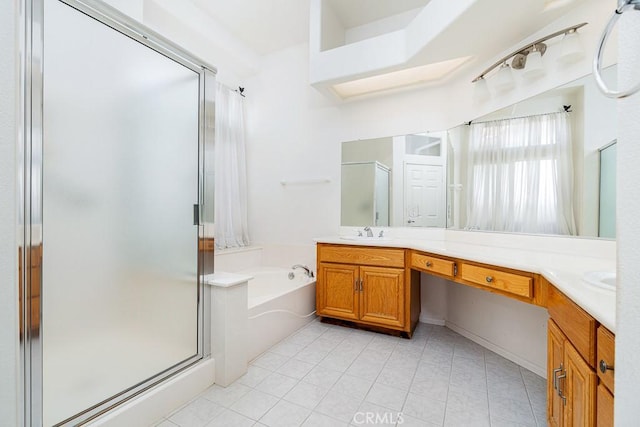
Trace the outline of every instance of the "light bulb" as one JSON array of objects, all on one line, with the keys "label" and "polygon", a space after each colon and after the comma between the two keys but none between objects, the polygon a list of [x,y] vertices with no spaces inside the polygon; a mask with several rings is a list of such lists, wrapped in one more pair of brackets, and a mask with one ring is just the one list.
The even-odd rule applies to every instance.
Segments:
[{"label": "light bulb", "polygon": [[534,46],[533,50],[527,55],[526,63],[525,67],[523,71],[523,77],[530,79],[534,79],[540,77],[545,74],[545,70],[542,58],[541,52]]},{"label": "light bulb", "polygon": [[584,55],[584,51],[582,45],[579,35],[575,29],[566,32],[561,43],[561,52],[558,60],[565,63],[572,63],[576,62],[581,59]]},{"label": "light bulb", "polygon": [[487,82],[483,75],[474,83],[474,87],[473,98],[475,102],[481,103],[486,102],[491,96],[488,86]]}]

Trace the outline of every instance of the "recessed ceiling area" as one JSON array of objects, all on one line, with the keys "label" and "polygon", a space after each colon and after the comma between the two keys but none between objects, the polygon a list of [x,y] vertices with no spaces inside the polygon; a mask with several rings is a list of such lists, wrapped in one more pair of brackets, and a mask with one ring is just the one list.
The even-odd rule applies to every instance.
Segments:
[{"label": "recessed ceiling area", "polygon": [[[193,3],[203,11],[213,20],[261,55],[272,53],[305,42],[309,41],[309,20],[310,0],[185,0]],[[353,28],[408,11],[423,7],[431,0],[329,0],[336,16],[345,28]]]},{"label": "recessed ceiling area", "polygon": [[421,84],[440,82],[470,59],[472,57],[463,57],[441,62],[403,69],[398,71],[382,74],[338,84],[332,87],[338,96],[344,99],[371,93]]},{"label": "recessed ceiling area", "polygon": [[431,0],[327,0],[327,2],[334,12],[342,24],[344,28],[352,28],[366,24],[408,11],[424,7]]},{"label": "recessed ceiling area", "polygon": [[[238,42],[238,47],[214,36],[221,33],[201,31],[211,44],[220,43],[228,54],[246,57],[256,66],[244,68],[256,73],[260,68],[261,57],[298,45],[309,44],[309,80],[316,88],[351,96],[367,87],[373,92],[383,92],[382,82],[387,82],[387,90],[414,84],[442,84],[451,78],[450,74],[481,66],[517,42],[526,38],[575,7],[579,6],[579,0],[532,0],[507,2],[503,0],[358,0],[144,0],[153,3],[171,4],[173,9],[182,11],[181,18],[187,27],[197,20],[200,28],[219,28]],[[442,70],[446,63],[451,67],[445,78],[432,78],[435,69]],[[314,37],[318,27],[323,29],[318,52]],[[321,19],[327,19],[326,9],[330,11],[331,25],[324,25]],[[456,58],[468,58],[460,64],[455,63]],[[319,7],[324,13],[316,13]]]},{"label": "recessed ceiling area", "polygon": [[[417,70],[425,70],[431,65],[446,68],[443,64],[455,64],[456,58],[467,58],[462,65],[457,64],[448,70],[447,78],[466,67],[477,66],[507,49],[515,43],[528,37],[566,13],[576,4],[577,0],[538,0],[511,2],[500,0],[471,0],[452,3],[448,0],[430,0],[405,27],[375,37],[312,52],[310,62],[310,80],[317,89],[330,88],[342,98],[364,94],[363,88],[370,87],[372,93],[385,90],[382,83],[387,81],[389,90],[409,85],[409,80],[400,77],[412,75],[416,85],[426,81],[417,77]],[[335,25],[320,25],[321,30],[334,32]],[[339,0],[321,0],[329,7]],[[433,84],[444,83],[445,79],[430,79]],[[496,22],[496,16],[506,16],[510,18]],[[322,41],[329,39],[322,33]],[[323,10],[322,18],[326,19],[327,15]],[[404,81],[399,83],[396,78]]]}]

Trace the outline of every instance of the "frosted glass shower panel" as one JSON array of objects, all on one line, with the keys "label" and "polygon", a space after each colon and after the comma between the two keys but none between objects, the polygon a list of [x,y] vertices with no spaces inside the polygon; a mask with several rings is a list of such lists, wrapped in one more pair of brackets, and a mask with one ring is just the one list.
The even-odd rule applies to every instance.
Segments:
[{"label": "frosted glass shower panel", "polygon": [[199,74],[58,1],[45,0],[43,189],[43,400],[45,425],[55,424],[198,354],[198,227],[194,225],[193,205],[198,203],[199,83]]}]

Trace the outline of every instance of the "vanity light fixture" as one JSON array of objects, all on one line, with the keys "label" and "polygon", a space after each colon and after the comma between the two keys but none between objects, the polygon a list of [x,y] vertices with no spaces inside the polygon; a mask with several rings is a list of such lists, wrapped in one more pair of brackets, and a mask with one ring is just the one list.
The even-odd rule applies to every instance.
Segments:
[{"label": "vanity light fixture", "polygon": [[492,83],[497,91],[506,91],[510,90],[515,86],[515,82],[512,73],[511,68],[507,62],[505,61],[500,67],[498,71],[493,78]]},{"label": "vanity light fixture", "polygon": [[474,86],[474,91],[473,96],[475,101],[482,103],[487,101],[491,96],[488,86],[487,81],[482,76]]},{"label": "vanity light fixture", "polygon": [[[542,58],[547,49],[546,41],[560,36],[564,36],[562,43],[562,50],[558,59],[564,62],[574,62],[583,55],[582,48],[577,30],[588,23],[584,22],[558,31],[541,38],[518,49],[502,58],[484,71],[471,82],[474,83],[487,78],[489,73],[499,67],[498,71],[495,73],[491,83],[500,91],[509,90],[515,85],[511,74],[512,70],[524,70],[525,77],[530,78],[540,77],[545,72]],[[509,66],[509,61],[511,61],[511,66]]]},{"label": "vanity light fixture", "polygon": [[546,45],[540,43],[533,46],[531,50],[526,57],[526,67],[523,71],[523,77],[530,79],[534,79],[540,77],[545,74],[545,70],[543,61],[542,57],[544,49],[546,51]]}]

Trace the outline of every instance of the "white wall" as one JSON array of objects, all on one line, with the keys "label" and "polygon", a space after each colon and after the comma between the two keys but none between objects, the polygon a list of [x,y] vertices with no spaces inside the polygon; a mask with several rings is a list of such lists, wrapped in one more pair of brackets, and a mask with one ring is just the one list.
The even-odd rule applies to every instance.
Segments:
[{"label": "white wall", "polygon": [[16,121],[18,76],[17,29],[17,2],[12,0],[2,0],[0,7],[0,49],[0,121],[0,333],[0,420],[3,425],[11,426],[18,425],[17,397],[18,393],[18,297],[17,281],[16,182]]},{"label": "white wall", "polygon": [[354,43],[362,40],[380,35],[405,28],[416,16],[423,8],[419,8],[404,12],[358,26],[346,29],[344,39],[344,44]]},{"label": "white wall", "polygon": [[235,37],[220,23],[192,2],[178,2],[171,0],[144,0],[143,23],[187,50],[218,68],[217,81],[233,88],[244,85],[243,78],[256,73],[260,68],[261,57],[243,42]]},{"label": "white wall", "polygon": [[546,309],[502,296],[489,293],[485,291],[450,282],[448,290],[448,309],[446,325],[451,328],[511,360],[535,372],[541,376],[545,376],[547,348],[546,347],[548,314]]},{"label": "white wall", "polygon": [[319,23],[322,28],[320,35],[321,39],[321,50],[328,50],[343,45],[345,41],[345,30],[337,15],[329,3],[325,1],[320,3],[321,13],[321,18]]},{"label": "white wall", "polygon": [[108,4],[121,12],[138,21],[141,22],[143,21],[143,0],[102,0],[103,2]]},{"label": "white wall", "polygon": [[[581,235],[597,236],[599,223],[599,169],[600,165],[598,149],[617,138],[617,113],[615,100],[604,97],[596,86],[595,81],[587,81],[584,87],[584,142],[583,165],[584,169],[582,195],[582,204],[585,214],[582,224]],[[615,69],[608,69],[603,73],[606,77],[606,81],[616,85]],[[610,49],[615,49],[613,44]]]},{"label": "white wall", "polygon": [[[467,71],[443,87],[419,88],[387,95],[365,97],[348,102],[340,102],[324,96],[309,86],[308,61],[308,46],[300,45],[276,53],[265,58],[261,73],[245,82],[250,91],[247,100],[247,128],[250,199],[252,213],[250,221],[254,241],[269,241],[310,242],[313,236],[336,233],[339,225],[339,186],[340,142],[350,140],[376,138],[383,136],[446,130],[461,123],[574,80],[589,73],[591,55],[608,10],[597,0],[588,0],[583,7],[527,38],[533,39],[579,20],[586,20],[591,23],[581,31],[584,46],[588,48],[584,60],[560,68],[552,62],[546,76],[534,81],[520,81],[516,89],[480,104],[472,99],[473,86],[470,82],[477,70]],[[277,186],[283,177],[327,176],[333,179],[332,184],[307,187],[294,192]],[[305,230],[299,234],[285,232],[291,227]],[[301,199],[307,201],[300,211]],[[273,198],[276,206],[270,207]]]},{"label": "white wall", "polygon": [[[616,325],[616,384],[615,415],[616,425],[625,426],[637,425],[640,418],[640,405],[638,405],[638,393],[640,382],[640,340],[637,335],[640,330],[640,222],[637,217],[640,210],[640,145],[638,137],[640,133],[640,93],[618,102],[619,131],[618,136],[617,216],[618,266],[617,314]],[[628,12],[621,18],[619,55],[618,80],[624,89],[636,84],[639,78],[640,56],[640,13]]]}]

